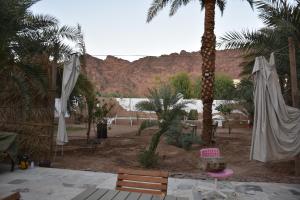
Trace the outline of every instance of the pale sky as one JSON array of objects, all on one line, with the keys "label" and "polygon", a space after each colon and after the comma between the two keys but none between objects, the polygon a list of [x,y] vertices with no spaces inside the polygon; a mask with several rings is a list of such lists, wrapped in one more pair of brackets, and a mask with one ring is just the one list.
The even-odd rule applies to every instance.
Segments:
[{"label": "pale sky", "polygon": [[[178,53],[182,50],[189,51],[199,51],[201,44],[201,37],[203,33],[204,11],[201,11],[198,0],[193,1],[187,6],[181,7],[173,17],[168,17],[169,7],[167,7],[158,14],[150,23],[146,23],[147,10],[151,4],[152,0],[52,0],[42,0],[32,7],[33,12],[37,14],[49,14],[59,19],[60,23],[72,26],[78,23],[82,26],[84,34],[87,52],[92,55],[147,55],[158,56],[163,54]],[[217,38],[223,35],[225,32],[234,30],[239,31],[245,29],[257,29],[262,27],[262,23],[258,18],[256,12],[252,10],[246,1],[238,0],[228,0],[227,7],[222,18],[218,9],[216,15],[216,28],[215,30]],[[133,60],[137,58],[133,56],[118,56],[128,60]]]}]

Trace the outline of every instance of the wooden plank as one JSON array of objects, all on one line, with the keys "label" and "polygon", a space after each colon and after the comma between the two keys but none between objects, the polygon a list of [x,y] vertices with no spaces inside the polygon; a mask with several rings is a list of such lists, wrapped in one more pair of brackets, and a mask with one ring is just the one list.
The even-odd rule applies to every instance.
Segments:
[{"label": "wooden plank", "polygon": [[139,199],[140,200],[152,200],[153,195],[146,194],[142,194]]},{"label": "wooden plank", "polygon": [[84,191],[73,198],[71,199],[74,200],[84,200],[90,196],[95,192],[97,191],[97,188],[93,187],[89,188]]},{"label": "wooden plank", "polygon": [[160,190],[167,190],[167,185],[165,184],[149,183],[134,182],[124,181],[118,181],[117,184],[117,186],[131,187],[136,188],[153,189]]},{"label": "wooden plank", "polygon": [[182,197],[176,197],[176,200],[188,200],[188,198]]},{"label": "wooden plank", "polygon": [[150,200],[164,200],[165,196],[163,195],[153,195],[152,199]]},{"label": "wooden plank", "polygon": [[97,191],[95,192],[90,196],[85,200],[98,200],[99,199],[106,194],[109,190],[107,189],[97,189]]},{"label": "wooden plank", "polygon": [[118,171],[119,174],[127,174],[136,175],[149,176],[164,177],[168,177],[168,174],[170,173],[163,171],[158,171],[140,170],[126,169],[120,168]]},{"label": "wooden plank", "polygon": [[130,193],[126,191],[122,191],[118,193],[113,199],[114,200],[126,200],[126,199],[129,195]]},{"label": "wooden plank", "polygon": [[122,191],[135,192],[139,193],[143,193],[155,195],[160,195],[164,194],[164,193],[158,190],[151,190],[141,189],[135,188],[137,189],[133,188],[126,188],[118,187],[115,189]]},{"label": "wooden plank", "polygon": [[126,200],[138,200],[141,195],[141,193],[130,192],[130,193]]},{"label": "wooden plank", "polygon": [[142,176],[138,175],[121,174],[118,177],[118,179],[123,180],[130,180],[144,182],[160,183],[164,183],[166,184],[168,183],[168,179],[167,178],[157,177]]},{"label": "wooden plank", "polygon": [[100,198],[98,199],[101,200],[111,200],[121,191],[112,190],[108,190],[108,192]]}]

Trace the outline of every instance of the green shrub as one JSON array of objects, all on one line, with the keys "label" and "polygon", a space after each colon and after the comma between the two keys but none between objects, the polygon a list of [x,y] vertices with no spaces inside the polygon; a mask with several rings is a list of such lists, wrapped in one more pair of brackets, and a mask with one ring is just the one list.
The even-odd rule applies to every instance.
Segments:
[{"label": "green shrub", "polygon": [[146,150],[143,151],[139,154],[138,159],[139,162],[143,167],[148,168],[154,167],[158,163],[159,157],[158,153],[154,153],[150,151]]},{"label": "green shrub", "polygon": [[180,138],[181,145],[183,149],[187,150],[191,150],[190,149],[193,143],[193,135],[191,134],[182,134],[182,136]]},{"label": "green shrub", "polygon": [[191,148],[192,144],[201,144],[201,138],[198,136],[194,136],[193,133],[178,133],[176,134],[172,133],[174,134],[166,134],[166,138],[165,139],[167,144],[177,146],[175,147],[184,148],[182,149],[188,150]]},{"label": "green shrub", "polygon": [[196,109],[192,109],[192,111],[191,109],[188,115],[188,120],[198,120],[198,111]]}]

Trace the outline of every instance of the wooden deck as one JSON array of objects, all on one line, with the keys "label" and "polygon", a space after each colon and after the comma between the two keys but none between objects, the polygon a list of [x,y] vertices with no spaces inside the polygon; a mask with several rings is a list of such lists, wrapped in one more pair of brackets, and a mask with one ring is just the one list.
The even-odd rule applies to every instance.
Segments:
[{"label": "wooden deck", "polygon": [[147,194],[141,193],[130,192],[114,190],[105,189],[97,188],[89,188],[84,191],[76,196],[71,200],[189,200],[186,198],[178,197],[166,195],[167,196],[160,196]]}]

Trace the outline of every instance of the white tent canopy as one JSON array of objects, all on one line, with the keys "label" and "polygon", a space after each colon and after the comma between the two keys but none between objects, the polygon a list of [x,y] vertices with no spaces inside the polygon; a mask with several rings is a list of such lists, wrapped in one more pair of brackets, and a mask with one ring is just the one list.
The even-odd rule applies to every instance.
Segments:
[{"label": "white tent canopy", "polygon": [[255,63],[252,74],[254,75],[255,84],[254,99],[255,109],[252,142],[250,157],[252,159],[264,162],[289,158],[292,158],[300,153],[300,110],[286,105],[283,98],[275,65],[274,55],[272,53],[269,62],[263,57],[257,57]]},{"label": "white tent canopy", "polygon": [[68,138],[66,130],[65,118],[64,118],[67,111],[67,101],[76,83],[78,77],[80,73],[80,64],[79,57],[75,54],[73,54],[68,62],[65,63],[63,73],[62,87],[61,94],[61,109],[59,115],[59,119],[57,137],[56,141],[57,145],[63,145],[68,142]]}]

